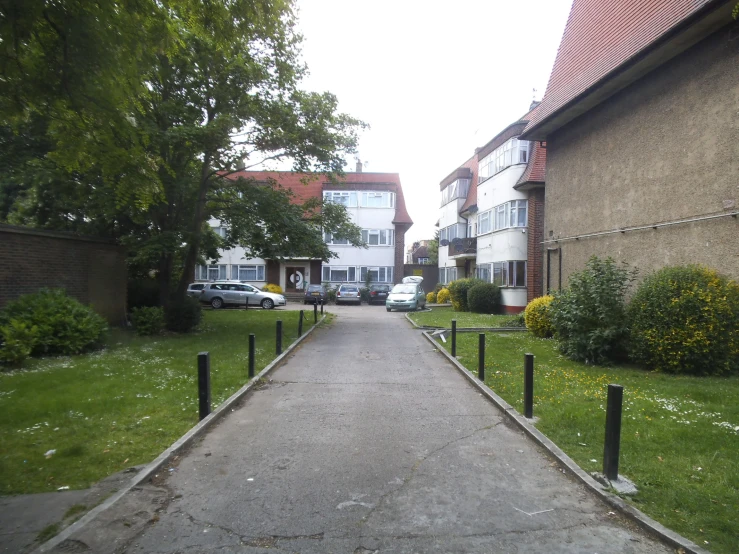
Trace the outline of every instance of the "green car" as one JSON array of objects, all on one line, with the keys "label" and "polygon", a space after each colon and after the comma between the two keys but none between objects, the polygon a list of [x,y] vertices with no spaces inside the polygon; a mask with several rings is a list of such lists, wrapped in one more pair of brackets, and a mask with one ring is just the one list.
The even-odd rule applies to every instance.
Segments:
[{"label": "green car", "polygon": [[395,285],[388,295],[386,301],[386,311],[389,312],[394,309],[401,310],[414,310],[424,309],[426,305],[426,296],[422,286],[422,277],[409,276],[404,278],[401,284]]}]

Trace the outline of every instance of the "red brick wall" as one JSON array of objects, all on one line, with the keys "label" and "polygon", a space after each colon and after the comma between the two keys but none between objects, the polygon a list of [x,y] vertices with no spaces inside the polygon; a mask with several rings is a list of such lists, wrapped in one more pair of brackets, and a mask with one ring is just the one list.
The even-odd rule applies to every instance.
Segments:
[{"label": "red brick wall", "polygon": [[24,294],[33,293],[44,287],[65,289],[68,295],[89,306],[113,324],[121,324],[125,321],[127,293],[126,262],[123,248],[111,242],[80,237],[70,234],[37,230],[0,224],[0,307]]},{"label": "red brick wall", "polygon": [[544,199],[545,193],[544,188],[530,190],[528,204],[528,245],[527,268],[527,301],[529,302],[535,298],[543,295],[543,255],[544,255],[542,243],[544,235]]}]

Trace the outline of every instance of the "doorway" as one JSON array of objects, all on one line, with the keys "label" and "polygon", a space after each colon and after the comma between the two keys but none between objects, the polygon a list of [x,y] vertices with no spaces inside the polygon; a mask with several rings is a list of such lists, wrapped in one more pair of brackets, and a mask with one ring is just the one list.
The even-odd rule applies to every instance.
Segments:
[{"label": "doorway", "polygon": [[304,277],[305,275],[305,267],[286,267],[285,271],[286,271],[285,277],[286,291],[301,291],[304,289],[305,281]]}]

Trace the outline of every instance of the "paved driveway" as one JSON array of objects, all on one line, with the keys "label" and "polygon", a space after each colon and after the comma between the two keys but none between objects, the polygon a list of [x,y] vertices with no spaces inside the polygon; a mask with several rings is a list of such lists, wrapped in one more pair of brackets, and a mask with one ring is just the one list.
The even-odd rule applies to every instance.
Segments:
[{"label": "paved driveway", "polygon": [[166,482],[171,500],[159,519],[126,546],[118,545],[116,551],[170,553],[250,552],[353,553],[379,552],[632,553],[672,552],[668,548],[642,535],[564,473],[540,450],[502,420],[501,414],[464,380],[405,319],[403,315],[364,305],[329,308],[339,316],[331,326],[317,330],[273,376],[269,385],[251,394],[242,405],[211,430],[181,461]]}]

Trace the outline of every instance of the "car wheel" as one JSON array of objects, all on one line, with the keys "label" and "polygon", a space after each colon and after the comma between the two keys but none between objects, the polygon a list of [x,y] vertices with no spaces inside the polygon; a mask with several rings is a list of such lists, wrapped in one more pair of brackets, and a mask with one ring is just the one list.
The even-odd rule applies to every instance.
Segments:
[{"label": "car wheel", "polygon": [[270,309],[274,308],[274,303],[271,299],[267,298],[264,298],[261,303],[261,307],[264,309]]},{"label": "car wheel", "polygon": [[218,297],[214,297],[211,301],[210,303],[211,307],[215,309],[219,309],[223,307],[224,304],[222,299]]},{"label": "car wheel", "polygon": [[391,312],[391,309],[390,308],[386,308],[386,309],[387,312]]}]

